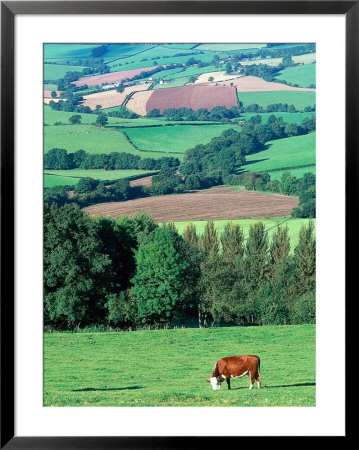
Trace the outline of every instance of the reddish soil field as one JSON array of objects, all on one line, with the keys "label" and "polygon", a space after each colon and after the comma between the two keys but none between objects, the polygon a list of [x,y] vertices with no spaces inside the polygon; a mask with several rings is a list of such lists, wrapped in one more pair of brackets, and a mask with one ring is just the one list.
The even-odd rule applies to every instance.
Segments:
[{"label": "reddish soil field", "polygon": [[156,67],[146,67],[146,68],[127,70],[129,71],[123,71],[113,72],[95,76],[83,77],[78,80],[73,82],[76,86],[82,86],[86,84],[89,86],[93,86],[100,85],[104,83],[109,84],[119,82],[126,78],[130,79],[135,76],[141,73],[141,72],[153,70]]},{"label": "reddish soil field", "polygon": [[153,109],[159,109],[161,113],[165,108],[177,108],[184,107],[196,110],[203,108],[210,110],[217,106],[224,106],[228,108],[232,106],[237,106],[237,99],[235,87],[225,87],[205,86],[189,85],[187,86],[154,90],[153,93],[147,101],[146,106],[146,111],[147,113]]},{"label": "reddish soil field", "polygon": [[85,208],[89,215],[103,215],[108,216],[133,215],[140,211],[147,211],[157,222],[192,220],[198,220],[250,218],[264,218],[290,216],[292,208],[298,205],[298,197],[294,197],[276,194],[267,195],[252,191],[246,191],[234,192],[232,188],[224,187],[219,187],[208,190],[178,195],[169,195],[158,197],[151,197],[121,202],[108,203],[95,205]]},{"label": "reddish soil field", "polygon": [[139,186],[151,186],[152,182],[152,176],[148,176],[146,177],[140,178],[135,180],[131,180],[128,184],[132,187]]},{"label": "reddish soil field", "polygon": [[[54,92],[50,90],[44,90],[44,95],[43,93],[44,98],[51,98],[49,99],[53,98],[51,96],[51,92]],[[62,91],[55,91],[58,98],[60,96],[61,92]]]}]

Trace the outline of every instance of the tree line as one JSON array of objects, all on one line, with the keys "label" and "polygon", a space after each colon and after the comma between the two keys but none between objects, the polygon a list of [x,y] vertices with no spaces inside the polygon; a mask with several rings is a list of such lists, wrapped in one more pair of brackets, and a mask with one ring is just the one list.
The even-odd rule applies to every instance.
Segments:
[{"label": "tree line", "polygon": [[176,321],[183,324],[187,318],[196,318],[200,327],[223,324],[282,324],[315,322],[315,240],[313,223],[304,224],[299,235],[299,243],[291,254],[288,226],[279,225],[270,240],[262,222],[253,223],[250,228],[248,238],[244,238],[243,229],[236,223],[228,222],[220,238],[213,222],[207,222],[203,235],[198,236],[195,225],[188,223],[182,237],[172,224],[158,225],[144,212],[131,218],[123,216],[116,220],[103,217],[95,219],[88,216],[76,205],[52,206],[44,205],[44,322],[46,329],[72,329],[89,326],[111,327],[120,330],[169,327]]}]

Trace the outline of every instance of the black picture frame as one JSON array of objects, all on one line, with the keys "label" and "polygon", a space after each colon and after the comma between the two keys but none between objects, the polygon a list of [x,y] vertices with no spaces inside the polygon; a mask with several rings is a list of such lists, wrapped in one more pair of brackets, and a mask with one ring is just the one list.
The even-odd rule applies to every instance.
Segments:
[{"label": "black picture frame", "polygon": [[[358,205],[358,180],[359,134],[356,129],[359,122],[359,1],[176,1],[148,1],[1,1],[1,197],[1,218],[6,220],[1,220],[1,436],[0,447],[8,449],[109,449],[122,448],[126,449],[139,448],[143,449],[172,448],[196,448],[216,445],[223,446],[227,438],[205,437],[80,437],[27,437],[14,435],[15,410],[14,375],[14,281],[14,224],[14,113],[14,47],[15,17],[19,14],[221,14],[326,14],[334,14],[345,15],[346,23],[346,194],[345,202],[346,212],[345,222],[346,242],[346,297],[351,288],[350,284],[356,269],[355,265],[351,264],[358,241],[355,221],[349,220],[353,205]],[[347,422],[345,437],[350,437]],[[350,246],[348,244],[348,236],[352,236]],[[349,328],[346,314],[346,330]],[[346,396],[346,410],[348,410],[348,400]],[[346,331],[346,343],[349,336]]]}]

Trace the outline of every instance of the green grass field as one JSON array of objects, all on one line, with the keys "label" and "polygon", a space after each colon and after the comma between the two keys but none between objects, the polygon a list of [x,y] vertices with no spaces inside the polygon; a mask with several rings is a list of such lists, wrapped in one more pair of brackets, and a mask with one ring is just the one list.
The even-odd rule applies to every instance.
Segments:
[{"label": "green grass field", "polygon": [[[47,125],[52,125],[57,122],[60,122],[65,125],[70,125],[69,118],[75,115],[81,115],[81,124],[91,124],[96,122],[97,116],[96,114],[91,114],[71,112],[53,110],[50,106],[44,104],[44,123],[49,124]],[[111,117],[108,117],[108,124],[115,124],[119,125],[123,123],[127,120],[130,121],[129,119],[123,119]]]},{"label": "green grass field", "polygon": [[296,84],[300,87],[310,87],[311,85],[315,85],[316,81],[316,64],[305,64],[307,65],[296,66],[287,68],[275,75],[275,79],[284,80],[289,83]]},{"label": "green grass field", "polygon": [[[264,223],[265,229],[268,232],[269,240],[280,224],[287,225],[289,233],[291,248],[291,252],[293,252],[299,241],[299,233],[302,226],[308,223],[310,219],[289,218],[279,217],[278,218],[256,219],[224,220],[213,220],[219,237],[223,232],[226,224],[232,221],[239,224],[242,227],[245,239],[248,238],[250,226],[255,222],[260,221]],[[201,236],[204,232],[207,221],[202,220],[200,221],[190,221],[195,225],[197,234]],[[182,234],[187,223],[187,221],[183,221],[181,222],[174,222],[174,224],[179,233]]]},{"label": "green grass field", "polygon": [[191,77],[189,76],[185,77],[183,77],[171,80],[172,81],[167,81],[166,83],[161,85],[162,84],[157,83],[153,86],[153,90],[166,88],[170,88],[183,86],[189,81]]},{"label": "green grass field", "polygon": [[316,102],[316,93],[312,91],[270,91],[266,92],[242,92],[238,94],[239,101],[241,101],[245,107],[251,104],[257,104],[265,108],[268,104],[285,103],[289,105],[294,105],[298,111],[302,111],[306,106],[314,106]]},{"label": "green grass field", "polygon": [[[56,179],[60,179],[62,184],[77,184],[80,178],[89,177],[99,180],[104,181],[111,181],[120,179],[124,178],[142,176],[149,175],[155,171],[130,169],[126,170],[111,170],[107,171],[98,169],[90,170],[82,169],[60,170],[48,170],[46,168],[44,172],[45,176],[45,182],[44,187],[49,187],[60,184],[56,182]],[[53,177],[55,181],[51,181]],[[65,183],[66,179],[68,181]]]},{"label": "green grass field", "polygon": [[246,155],[246,162],[241,168],[242,170],[259,172],[264,171],[282,170],[285,171],[289,169],[303,168],[313,166],[315,166],[316,154],[316,133],[312,133],[305,135],[292,137],[271,141],[266,144],[267,149],[251,155]]},{"label": "green grass field", "polygon": [[[192,328],[182,329],[102,333],[53,333],[44,335],[44,406],[315,406],[316,401],[315,354],[315,325],[239,327],[196,329]],[[232,390],[228,390],[224,382],[220,391],[214,391],[205,381],[211,376],[214,364],[219,358],[237,354],[257,354],[261,359],[262,390],[257,388],[257,382],[250,391],[248,377],[232,380]]]},{"label": "green grass field", "polygon": [[83,66],[78,66],[54,64],[44,64],[44,80],[59,80],[57,79],[63,78],[67,71],[68,72],[82,72],[85,67]]},{"label": "green grass field", "polygon": [[241,50],[264,48],[267,45],[262,43],[263,44],[252,43],[248,44],[226,43],[208,43],[206,44],[201,44],[195,48],[196,50],[211,51],[229,51],[236,50],[240,51]]},{"label": "green grass field", "polygon": [[268,171],[269,174],[271,178],[271,180],[280,180],[280,179],[284,172],[288,172],[293,176],[297,178],[301,178],[306,173],[311,173],[315,175],[316,173],[316,167],[315,165],[311,165],[311,166],[299,168],[293,168],[286,170],[272,171]]},{"label": "green grass field", "polygon": [[58,126],[52,126],[44,127],[44,148],[45,154],[49,149],[56,148],[64,148],[69,152],[73,152],[82,149],[89,153],[100,153],[123,152],[134,153],[135,151],[131,145],[121,132],[114,130],[88,125],[62,125]]},{"label": "green grass field", "polygon": [[213,137],[218,136],[224,131],[234,127],[231,125],[204,125],[200,126],[190,125],[184,125],[182,126],[159,127],[151,128],[142,128],[126,129],[125,131],[133,143],[140,149],[144,150],[163,151],[167,153],[178,152],[184,152],[198,144],[207,144]]},{"label": "green grass field", "polygon": [[[266,123],[269,117],[272,115],[283,118],[284,122],[291,123],[296,123],[300,124],[302,123],[304,118],[308,118],[314,116],[315,112],[292,113],[280,112],[275,112],[271,113],[261,113],[260,116],[262,119],[262,124]],[[258,115],[255,113],[244,113],[243,115],[242,113],[240,119],[244,119],[248,121],[252,117]]]},{"label": "green grass field", "polygon": [[44,188],[47,188],[57,186],[63,186],[67,185],[72,186],[78,183],[78,179],[66,177],[55,175],[47,175],[45,172],[44,177]]}]

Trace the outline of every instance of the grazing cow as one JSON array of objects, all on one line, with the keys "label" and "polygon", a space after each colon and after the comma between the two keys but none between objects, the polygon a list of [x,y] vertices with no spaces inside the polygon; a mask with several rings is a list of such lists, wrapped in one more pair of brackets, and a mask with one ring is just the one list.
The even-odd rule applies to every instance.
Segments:
[{"label": "grazing cow", "polygon": [[231,389],[230,384],[230,378],[240,378],[246,375],[250,376],[250,384],[249,389],[252,389],[255,380],[257,380],[258,388],[261,388],[260,367],[260,359],[258,356],[250,355],[246,355],[242,356],[232,356],[219,359],[216,363],[211,378],[205,381],[211,383],[213,390],[219,390],[223,381],[226,380],[229,389]]}]

